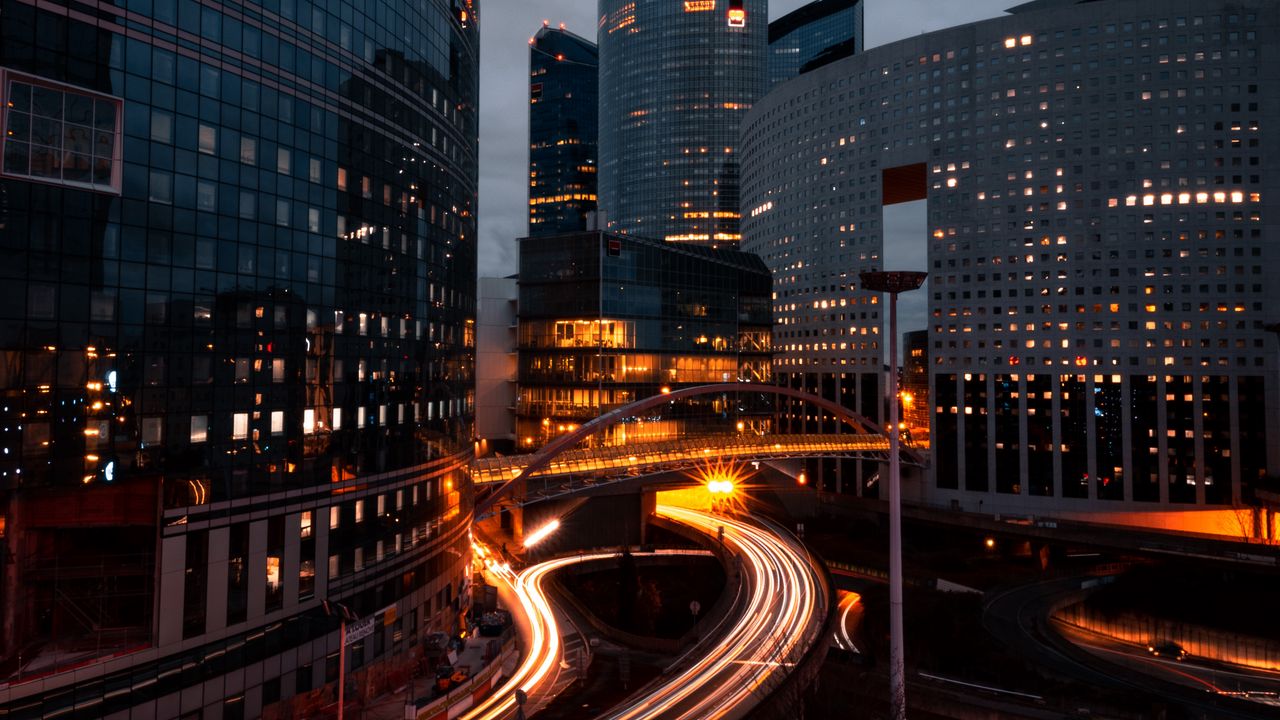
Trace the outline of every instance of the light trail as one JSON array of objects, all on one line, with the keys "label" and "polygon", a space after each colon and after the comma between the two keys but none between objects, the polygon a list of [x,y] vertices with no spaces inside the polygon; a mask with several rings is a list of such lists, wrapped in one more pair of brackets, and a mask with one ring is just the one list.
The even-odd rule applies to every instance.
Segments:
[{"label": "light trail", "polygon": [[[516,707],[515,690],[520,689],[530,697],[530,705],[535,704],[535,692],[549,690],[554,684],[562,661],[561,630],[543,585],[550,574],[568,565],[620,557],[618,552],[589,553],[554,559],[530,566],[516,575],[508,566],[496,564],[483,550],[476,552],[485,559],[486,567],[494,578],[510,587],[520,602],[519,610],[527,617],[531,628],[531,640],[520,664],[510,678],[493,693],[460,716],[460,720],[499,720],[515,713]],[[685,555],[708,556],[710,552],[703,550],[672,550],[632,554],[638,557],[653,555]],[[531,715],[534,709],[526,707],[526,713]]]},{"label": "light trail", "polygon": [[850,615],[860,602],[861,596],[857,593],[840,591],[838,607],[840,620],[839,625],[833,635],[836,646],[843,650],[860,653],[859,649],[853,639],[850,629]]},{"label": "light trail", "polygon": [[758,688],[792,665],[815,641],[823,623],[828,600],[825,585],[798,544],[782,537],[781,531],[726,517],[660,504],[657,513],[690,526],[715,538],[721,525],[725,530],[725,543],[734,555],[742,558],[742,571],[749,586],[746,603],[723,636],[690,666],[627,701],[626,705],[602,716],[614,720],[637,720],[641,718],[693,719],[738,717],[749,711],[759,697],[752,699]]}]

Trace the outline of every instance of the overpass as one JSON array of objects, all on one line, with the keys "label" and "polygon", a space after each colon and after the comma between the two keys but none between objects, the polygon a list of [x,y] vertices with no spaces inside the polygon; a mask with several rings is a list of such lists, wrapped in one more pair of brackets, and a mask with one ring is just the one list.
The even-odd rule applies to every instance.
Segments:
[{"label": "overpass", "polygon": [[[601,479],[619,479],[692,468],[710,459],[730,459],[748,461],[821,457],[854,457],[887,461],[889,441],[884,436],[858,434],[768,435],[717,434],[672,440],[629,444],[622,446],[566,450],[553,459],[537,474],[540,479],[588,474]],[[476,459],[472,467],[473,480],[479,487],[508,481],[523,477],[535,454]]]},{"label": "overpass", "polygon": [[[533,477],[543,480],[539,500],[568,494],[609,482],[617,482],[669,471],[691,468],[707,460],[731,458],[744,461],[838,456],[879,461],[888,460],[889,438],[880,427],[858,413],[819,396],[786,387],[758,383],[736,382],[687,387],[642,399],[610,411],[553,440],[537,452],[529,455],[476,459],[471,470],[478,489],[489,491],[477,501],[476,516],[483,516],[518,485],[523,486]],[[732,394],[765,394],[796,399],[818,407],[848,426],[853,432],[840,435],[720,435],[600,448],[576,448],[582,441],[604,429],[688,397]],[[924,465],[924,458],[905,446],[900,453],[903,464]],[[556,477],[572,478],[569,482],[551,485]]]}]

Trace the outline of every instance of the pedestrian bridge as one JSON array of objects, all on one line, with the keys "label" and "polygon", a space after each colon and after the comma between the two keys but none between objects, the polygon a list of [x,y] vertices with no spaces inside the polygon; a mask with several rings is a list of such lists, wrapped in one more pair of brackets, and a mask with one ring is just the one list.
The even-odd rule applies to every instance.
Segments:
[{"label": "pedestrian bridge", "polygon": [[[643,443],[632,443],[622,446],[564,450],[538,472],[538,479],[572,476],[590,476],[602,481],[690,469],[712,460],[754,461],[822,457],[851,457],[888,461],[889,438],[878,434],[747,435],[725,434]],[[515,455],[477,459],[472,466],[472,481],[481,486],[512,481],[522,476],[536,455]]]},{"label": "pedestrian bridge", "polygon": [[[551,441],[539,451],[529,455],[477,459],[472,466],[473,480],[485,493],[477,501],[475,511],[478,517],[483,516],[519,485],[525,487],[526,498],[535,493],[543,498],[573,493],[606,483],[692,467],[705,462],[739,460],[744,462],[786,458],[849,457],[887,462],[889,454],[889,437],[880,427],[852,410],[813,394],[781,386],[729,382],[682,388],[649,397],[612,410]],[[578,444],[594,434],[631,417],[639,417],[686,397],[751,393],[791,398],[813,405],[840,421],[850,431],[846,434],[821,435],[799,434],[753,436],[745,434],[714,435],[604,448],[577,448]],[[923,465],[924,459],[909,448],[900,448],[900,457],[905,464]],[[530,490],[527,482],[536,476],[542,489]]]}]

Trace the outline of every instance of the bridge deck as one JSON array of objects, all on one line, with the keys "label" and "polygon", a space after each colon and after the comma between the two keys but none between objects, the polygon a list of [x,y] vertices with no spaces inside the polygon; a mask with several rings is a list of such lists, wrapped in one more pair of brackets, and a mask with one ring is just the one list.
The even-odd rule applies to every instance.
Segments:
[{"label": "bridge deck", "polygon": [[[763,460],[785,458],[853,456],[887,461],[889,441],[885,436],[872,434],[754,435],[727,434],[599,448],[576,449],[563,452],[536,476],[540,478],[579,474],[592,474],[600,477],[645,474],[665,469],[679,469],[715,459]],[[480,485],[506,482],[517,478],[537,454],[530,454],[477,459],[472,467],[473,481]]]}]

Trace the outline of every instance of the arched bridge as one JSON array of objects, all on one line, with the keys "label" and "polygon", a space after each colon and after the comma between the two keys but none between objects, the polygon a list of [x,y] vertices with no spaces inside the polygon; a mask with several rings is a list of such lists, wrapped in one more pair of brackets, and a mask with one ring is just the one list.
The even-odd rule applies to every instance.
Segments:
[{"label": "arched bridge", "polygon": [[[685,388],[641,400],[610,411],[553,440],[535,454],[477,459],[473,466],[473,479],[481,488],[488,487],[492,490],[477,503],[477,514],[485,512],[512,490],[516,482],[534,477],[545,480],[572,475],[559,494],[566,494],[599,485],[657,473],[690,468],[710,459],[766,460],[786,458],[841,457],[888,461],[889,438],[879,426],[854,411],[816,395],[784,387],[754,383],[719,383]],[[758,393],[793,398],[815,405],[850,426],[852,433],[833,435],[716,435],[602,448],[574,449],[577,444],[593,434],[629,418],[682,398],[729,393]],[[922,458],[909,449],[902,449],[902,462],[922,466]]]}]

